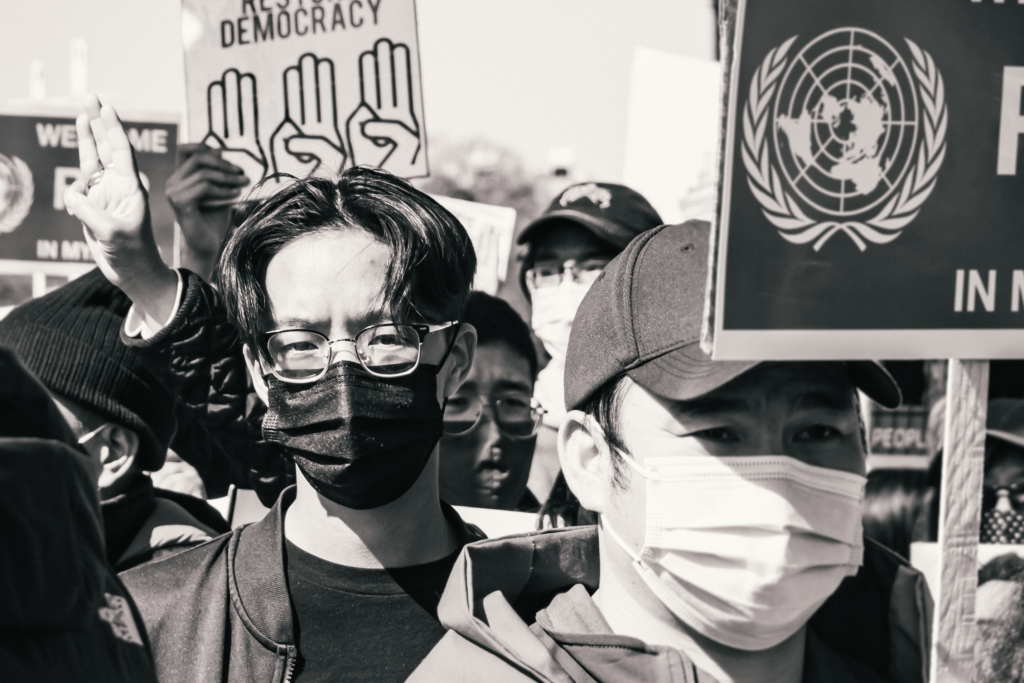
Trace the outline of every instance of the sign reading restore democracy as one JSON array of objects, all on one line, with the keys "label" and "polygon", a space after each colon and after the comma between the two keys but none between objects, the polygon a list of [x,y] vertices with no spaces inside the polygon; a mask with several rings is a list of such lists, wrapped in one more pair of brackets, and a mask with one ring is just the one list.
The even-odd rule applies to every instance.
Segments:
[{"label": "sign reading restore democracy", "polygon": [[373,165],[407,178],[427,176],[426,140],[421,92],[414,0],[184,0],[182,14],[188,98],[189,137],[225,151],[223,157],[243,168],[253,183],[276,172],[302,177],[312,174],[331,176],[352,165]]},{"label": "sign reading restore democracy", "polygon": [[1019,357],[1024,346],[1024,86],[1024,4],[984,0],[738,0],[729,78],[710,338],[716,359],[990,358]]},{"label": "sign reading restore democracy", "polygon": [[[81,177],[75,121],[76,112],[47,112],[46,115],[24,114],[0,115],[0,261],[92,262],[92,255],[84,238],[82,222],[66,213],[63,198],[66,188]],[[177,139],[177,124],[165,122],[137,122],[127,115],[125,125],[134,148],[142,180],[149,193],[152,220],[160,252],[168,263],[173,262],[174,215],[164,193],[165,183],[174,170]],[[32,271],[31,264],[26,264],[25,272]]]}]

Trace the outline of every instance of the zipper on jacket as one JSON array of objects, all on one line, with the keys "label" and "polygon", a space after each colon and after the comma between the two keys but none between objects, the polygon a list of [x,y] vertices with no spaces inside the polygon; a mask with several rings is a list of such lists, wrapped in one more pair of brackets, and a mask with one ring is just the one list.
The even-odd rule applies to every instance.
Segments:
[{"label": "zipper on jacket", "polygon": [[290,683],[293,677],[296,664],[297,658],[286,655],[286,667],[285,674],[283,679],[283,683]]}]

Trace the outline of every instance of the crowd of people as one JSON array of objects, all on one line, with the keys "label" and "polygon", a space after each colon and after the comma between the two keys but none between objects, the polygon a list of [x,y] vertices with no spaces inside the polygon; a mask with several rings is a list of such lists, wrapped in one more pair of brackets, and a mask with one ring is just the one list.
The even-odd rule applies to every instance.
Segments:
[{"label": "crowd of people", "polygon": [[[91,97],[77,122],[82,178],[65,195],[66,208],[81,222],[98,268],[0,319],[0,508],[4,519],[0,664],[4,680],[205,681],[727,681],[924,683],[930,664],[931,599],[924,577],[907,562],[911,540],[934,540],[939,473],[868,472],[860,395],[890,409],[901,404],[900,387],[880,362],[716,362],[700,348],[712,231],[705,221],[668,225],[639,193],[618,184],[591,182],[570,185],[523,232],[519,283],[533,308],[529,324],[504,300],[470,289],[477,266],[472,244],[460,221],[428,195],[385,171],[356,166],[333,178],[285,179],[270,197],[246,201],[244,173],[210,147],[186,145],[166,191],[185,237],[184,269],[168,268],[155,245],[147,201],[127,135],[114,109]],[[1006,544],[1024,542],[1024,401],[1002,400],[989,410],[982,540]],[[981,572],[987,596],[979,681],[1020,680],[1024,571],[1007,558]],[[520,511],[536,515],[536,532],[489,539],[452,506]],[[233,529],[203,497],[221,497],[231,486],[253,490],[270,510],[260,521]]]}]

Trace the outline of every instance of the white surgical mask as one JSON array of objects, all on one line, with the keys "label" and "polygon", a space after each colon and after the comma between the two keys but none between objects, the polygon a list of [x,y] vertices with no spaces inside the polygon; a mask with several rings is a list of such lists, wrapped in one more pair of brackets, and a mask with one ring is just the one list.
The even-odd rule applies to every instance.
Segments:
[{"label": "white surgical mask", "polygon": [[707,455],[649,458],[644,468],[624,454],[627,463],[646,479],[646,524],[644,545],[638,555],[602,520],[604,532],[634,559],[633,566],[647,586],[674,615],[707,638],[737,649],[753,651],[774,647],[796,633],[848,576],[855,575],[863,559],[861,508],[865,476],[812,466],[787,456],[716,457]]},{"label": "white surgical mask", "polygon": [[535,387],[535,396],[545,409],[544,423],[554,428],[558,428],[566,413],[564,402],[564,366],[572,323],[578,309],[590,286],[566,278],[556,287],[542,287],[531,291],[532,307],[532,328],[552,359],[538,375]]}]

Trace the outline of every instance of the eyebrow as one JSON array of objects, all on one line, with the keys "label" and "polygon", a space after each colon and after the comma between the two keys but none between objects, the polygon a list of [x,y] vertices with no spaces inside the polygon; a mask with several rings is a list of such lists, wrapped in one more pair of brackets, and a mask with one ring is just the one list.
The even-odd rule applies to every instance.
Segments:
[{"label": "eyebrow", "polygon": [[[313,321],[299,317],[287,317],[275,320],[275,330],[290,329],[308,329],[317,331],[328,326],[328,321],[323,320],[319,321]],[[366,313],[350,319],[349,323],[360,330],[378,323],[382,318],[382,313],[378,311]]]},{"label": "eyebrow", "polygon": [[501,380],[495,383],[495,389],[504,390],[518,390],[526,393],[530,393],[531,389],[529,385],[519,381],[509,380]]}]

